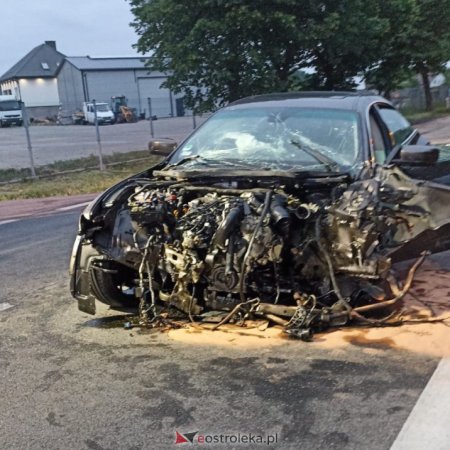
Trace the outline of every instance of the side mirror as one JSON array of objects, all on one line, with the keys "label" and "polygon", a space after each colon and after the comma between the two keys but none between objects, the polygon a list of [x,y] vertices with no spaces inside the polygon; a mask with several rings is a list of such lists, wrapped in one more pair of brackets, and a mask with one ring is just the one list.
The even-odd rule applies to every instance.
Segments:
[{"label": "side mirror", "polygon": [[150,154],[158,155],[167,156],[174,151],[177,146],[177,142],[170,138],[158,138],[156,139],[151,139],[148,144],[148,147]]},{"label": "side mirror", "polygon": [[406,145],[401,149],[400,156],[400,163],[415,165],[430,165],[435,164],[438,160],[440,152],[439,148],[431,146],[425,145]]}]

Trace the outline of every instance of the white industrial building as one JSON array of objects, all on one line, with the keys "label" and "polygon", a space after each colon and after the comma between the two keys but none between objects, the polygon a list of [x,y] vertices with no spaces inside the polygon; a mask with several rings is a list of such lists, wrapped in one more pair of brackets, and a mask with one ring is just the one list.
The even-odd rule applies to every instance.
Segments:
[{"label": "white industrial building", "polygon": [[70,114],[81,109],[83,102],[93,100],[110,103],[112,96],[126,96],[130,107],[136,108],[139,115],[149,117],[148,98],[151,98],[152,114],[161,117],[179,116],[184,115],[183,102],[181,96],[175,96],[170,90],[160,87],[167,77],[164,73],[150,72],[145,66],[146,59],[137,57],[94,58],[89,56],[77,57],[68,57],[57,50],[55,41],[46,41],[45,43],[33,49],[0,78],[0,91],[4,94],[12,94],[25,103],[31,117],[42,118],[57,115],[60,108],[66,114]]},{"label": "white industrial building", "polygon": [[46,41],[45,43],[34,48],[24,57],[16,63],[13,67],[0,77],[0,86],[3,94],[15,95],[18,100],[24,101],[32,116],[42,117],[55,114],[58,110],[60,102],[58,88],[57,75],[64,61],[65,56],[56,50],[56,45],[54,41]]}]

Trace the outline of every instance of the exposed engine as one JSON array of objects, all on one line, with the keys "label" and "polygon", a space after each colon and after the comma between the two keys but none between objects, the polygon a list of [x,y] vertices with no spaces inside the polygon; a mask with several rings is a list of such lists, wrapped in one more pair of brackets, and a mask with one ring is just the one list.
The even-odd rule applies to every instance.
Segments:
[{"label": "exposed engine", "polygon": [[[312,256],[308,248],[313,238],[314,228],[310,219],[324,207],[314,203],[302,203],[294,197],[261,190],[234,195],[212,193],[186,192],[183,188],[175,189],[169,187],[165,189],[142,188],[130,196],[127,204],[118,216],[116,227],[114,257],[119,260],[122,249],[123,262],[138,270],[144,258],[144,269],[154,277],[160,299],[187,313],[197,314],[206,309],[228,310],[249,298],[258,298],[262,301],[273,303],[292,301],[292,294],[307,282],[309,289],[322,292],[321,281],[324,274],[320,264],[308,265]],[[123,222],[128,219],[129,229],[124,229]],[[134,254],[136,259],[130,259],[130,254]],[[134,244],[134,253],[129,251]]]},{"label": "exposed engine", "polygon": [[[344,324],[353,318],[368,320],[361,313],[378,309],[398,300],[406,293],[415,270],[423,257],[412,268],[403,288],[399,288],[390,272],[392,261],[424,230],[438,227],[441,219],[437,216],[432,219],[425,208],[418,205],[418,197],[426,205],[431,195],[436,196],[436,190],[418,184],[396,170],[380,170],[379,174],[349,185],[342,181],[308,189],[305,185],[239,188],[219,183],[215,185],[180,183],[160,180],[128,186],[99,220],[102,226],[90,229],[90,241],[95,252],[90,263],[91,283],[96,297],[101,299],[106,285],[99,285],[99,271],[120,274],[120,279],[115,279],[115,285],[139,302],[142,319],[152,322],[162,310],[175,310],[194,320],[210,320],[217,311],[217,320],[236,320],[251,316],[262,317],[284,326],[286,332],[308,340],[313,330]],[[419,255],[421,250],[416,241],[415,255]]]}]

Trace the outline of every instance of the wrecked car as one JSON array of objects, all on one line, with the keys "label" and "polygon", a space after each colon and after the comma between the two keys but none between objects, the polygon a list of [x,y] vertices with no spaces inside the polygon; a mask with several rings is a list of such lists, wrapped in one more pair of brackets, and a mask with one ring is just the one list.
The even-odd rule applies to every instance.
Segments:
[{"label": "wrecked car", "polygon": [[[449,159],[441,149],[431,146],[388,101],[378,96],[355,93],[321,93],[275,94],[246,98],[219,110],[173,151],[170,142],[152,142],[153,153],[170,153],[161,163],[113,186],[92,202],[81,215],[70,267],[72,295],[77,299],[80,310],[94,314],[96,300],[116,309],[139,307],[141,323],[154,326],[171,317],[183,317],[194,322],[213,321],[217,327],[226,322],[243,323],[246,318],[261,318],[282,326],[289,335],[309,340],[313,332],[357,320],[380,324],[379,310],[387,309],[403,297],[411,284],[414,272],[427,253],[450,249],[450,218]],[[393,263],[417,257],[402,285],[395,277]]]}]

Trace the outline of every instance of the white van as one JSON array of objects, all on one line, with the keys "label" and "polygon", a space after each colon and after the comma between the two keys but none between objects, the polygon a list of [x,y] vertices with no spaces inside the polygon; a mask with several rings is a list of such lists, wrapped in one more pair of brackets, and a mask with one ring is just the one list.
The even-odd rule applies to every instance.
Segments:
[{"label": "white van", "polygon": [[[96,103],[97,119],[99,124],[103,124],[107,123],[112,124],[115,122],[115,117],[108,103]],[[93,103],[87,102],[83,102],[83,111],[85,120],[87,123],[94,124],[95,122],[95,116],[94,107]]]},{"label": "white van", "polygon": [[0,127],[4,127],[12,125],[16,125],[21,126],[23,123],[22,112],[20,102],[16,99],[14,95],[0,95]]}]

